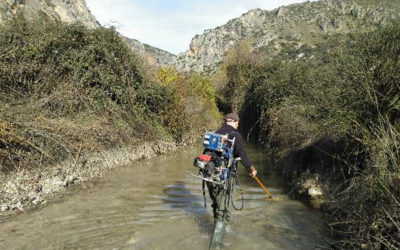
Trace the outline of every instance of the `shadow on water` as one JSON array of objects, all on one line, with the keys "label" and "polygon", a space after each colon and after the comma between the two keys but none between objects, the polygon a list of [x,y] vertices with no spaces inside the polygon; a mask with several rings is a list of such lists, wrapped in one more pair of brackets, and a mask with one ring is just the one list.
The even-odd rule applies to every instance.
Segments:
[{"label": "shadow on water", "polygon": [[[210,215],[208,210],[204,206],[204,200],[200,196],[193,193],[190,187],[188,187],[186,183],[181,181],[176,181],[174,184],[168,185],[164,188],[164,192],[167,196],[162,200],[166,205],[172,209],[178,209],[183,212],[190,215],[196,222],[198,226],[201,233],[209,233],[213,225],[213,221]],[[207,208],[211,205],[207,201]],[[208,195],[208,191],[206,187],[206,195]],[[201,187],[201,183],[199,186]]]}]

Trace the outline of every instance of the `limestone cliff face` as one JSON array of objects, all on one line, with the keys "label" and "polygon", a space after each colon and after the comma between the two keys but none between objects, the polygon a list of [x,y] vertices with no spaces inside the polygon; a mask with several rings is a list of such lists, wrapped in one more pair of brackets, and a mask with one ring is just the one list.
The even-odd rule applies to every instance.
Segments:
[{"label": "limestone cliff face", "polygon": [[68,23],[80,22],[89,28],[96,28],[100,26],[97,21],[88,9],[84,0],[2,0],[0,3],[0,11],[1,9],[0,22],[12,16],[20,13],[24,15],[28,20],[37,18],[41,15],[45,15],[52,19]]},{"label": "limestone cliff face", "polygon": [[222,61],[227,50],[240,41],[246,40],[253,49],[268,50],[271,56],[278,53],[287,43],[295,43],[298,48],[304,45],[312,46],[322,40],[324,36],[358,31],[367,28],[368,24],[373,23],[382,23],[391,18],[393,18],[397,15],[396,11],[373,5],[363,5],[359,3],[363,1],[343,0],[324,0],[316,2],[308,2],[281,7],[272,11],[257,9],[252,10],[235,19],[231,20],[224,25],[213,29],[207,30],[201,35],[197,35],[192,39],[189,50],[178,55],[175,65],[180,71],[188,71],[192,70],[203,73],[212,72],[218,63]]},{"label": "limestone cliff face", "polygon": [[125,39],[132,48],[132,50],[141,55],[145,58],[147,62],[151,65],[167,66],[175,64],[177,56],[173,54],[163,50],[140,42],[134,39],[127,38]]},{"label": "limestone cliff face", "polygon": [[[0,0],[0,22],[19,14],[24,15],[29,20],[38,18],[40,15],[44,15],[52,19],[67,23],[71,23],[80,22],[88,28],[97,28],[101,26],[91,13],[86,4],[85,0]],[[125,41],[130,45],[132,49],[151,65],[159,65],[164,66],[175,63],[176,56],[170,53],[165,51],[140,42],[134,39],[124,38]]]}]

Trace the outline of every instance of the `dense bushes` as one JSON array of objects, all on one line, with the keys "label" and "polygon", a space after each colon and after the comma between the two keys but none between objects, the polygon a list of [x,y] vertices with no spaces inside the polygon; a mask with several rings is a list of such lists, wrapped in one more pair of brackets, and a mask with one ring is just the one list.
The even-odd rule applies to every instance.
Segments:
[{"label": "dense bushes", "polygon": [[216,95],[214,87],[212,86],[209,78],[193,73],[178,73],[175,68],[169,67],[164,68],[160,68],[157,75],[163,85],[169,87],[175,95],[177,103],[176,106],[181,108],[186,119],[181,121],[177,120],[176,119],[174,127],[181,130],[185,128],[189,131],[194,132],[193,136],[198,136],[198,134],[203,132],[207,127],[210,128],[215,127],[216,123],[220,120],[220,115],[216,106]]},{"label": "dense bushes", "polygon": [[398,249],[400,245],[400,202],[400,191],[398,181],[400,177],[399,138],[400,129],[399,125],[400,105],[399,99],[400,87],[400,74],[399,70],[400,60],[400,47],[397,41],[400,37],[400,21],[372,33],[361,35],[345,50],[338,56],[338,60],[334,61],[337,71],[337,77],[334,82],[337,95],[335,105],[328,110],[335,117],[344,116],[339,126],[341,135],[350,143],[358,146],[349,152],[345,152],[345,160],[350,159],[347,167],[352,174],[345,182],[341,189],[333,193],[333,199],[337,202],[327,205],[327,211],[336,213],[331,218],[333,229],[339,232],[347,238],[343,245],[354,247],[358,247]]},{"label": "dense bushes", "polygon": [[326,188],[327,201],[324,205],[330,227],[341,239],[335,245],[341,248],[378,248],[396,249],[400,248],[400,187],[399,183],[400,173],[399,143],[400,87],[400,47],[398,41],[400,37],[400,21],[371,32],[348,37],[347,42],[330,46],[329,52],[315,49],[315,59],[302,62],[271,62],[263,65],[246,64],[244,68],[249,73],[248,66],[252,65],[251,74],[248,78],[241,113],[244,123],[242,128],[247,131],[249,136],[264,144],[271,154],[289,164],[283,164],[283,171],[295,182],[306,173],[312,175],[317,174]]},{"label": "dense bushes", "polygon": [[[141,58],[134,54],[113,29],[102,28],[89,30],[79,24],[68,25],[43,19],[32,22],[19,18],[0,25],[0,152],[2,156],[0,160],[1,172],[6,173],[19,169],[43,166],[86,152],[100,151],[109,148],[142,141],[168,137],[180,141],[189,135],[190,131],[198,126],[206,126],[206,121],[198,119],[195,125],[185,107],[185,102],[197,102],[198,106],[207,105],[213,101],[191,95],[180,96],[181,91],[189,91],[193,86],[184,81],[178,89],[173,85],[161,84],[160,80],[151,74],[148,67]],[[196,84],[201,81],[193,80]]]},{"label": "dense bushes", "polygon": [[243,103],[243,98],[250,81],[255,73],[254,70],[259,64],[256,54],[251,52],[251,48],[248,42],[242,41],[235,47],[229,50],[225,59],[220,67],[222,73],[213,81],[225,82],[224,86],[220,86],[219,97],[219,103],[220,109],[226,113],[233,112],[237,112],[240,110]]}]

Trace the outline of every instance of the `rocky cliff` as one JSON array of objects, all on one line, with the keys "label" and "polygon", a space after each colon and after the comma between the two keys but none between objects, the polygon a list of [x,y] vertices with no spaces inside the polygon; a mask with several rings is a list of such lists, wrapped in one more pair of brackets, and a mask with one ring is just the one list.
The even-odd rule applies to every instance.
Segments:
[{"label": "rocky cliff", "polygon": [[[28,20],[37,18],[43,15],[51,19],[61,21],[67,23],[71,23],[80,22],[88,28],[97,28],[101,26],[87,7],[85,0],[2,0],[0,3],[0,23],[8,18],[21,14],[25,16]],[[151,65],[162,65],[162,66],[174,64],[176,60],[176,56],[168,52],[140,42],[134,39],[124,38],[127,43],[133,48],[131,49],[141,56]]]},{"label": "rocky cliff", "polygon": [[95,28],[100,26],[97,21],[88,9],[84,0],[2,0],[0,3],[0,11],[1,9],[0,22],[15,15],[22,14],[29,20],[37,18],[42,15],[49,17],[50,19],[57,20],[68,23],[80,22],[89,28]]},{"label": "rocky cliff", "polygon": [[177,56],[171,53],[155,47],[153,47],[147,44],[142,43],[134,39],[126,38],[126,40],[133,50],[143,56],[150,65],[159,65],[164,66],[173,65],[177,62],[176,61]]},{"label": "rocky cliff", "polygon": [[[294,45],[298,48],[304,45],[311,46],[321,41],[324,37],[336,34],[353,32],[365,29],[372,23],[379,24],[398,15],[395,10],[382,7],[378,1],[356,0],[323,0],[316,2],[308,2],[281,7],[271,11],[256,9],[250,11],[235,19],[231,20],[227,23],[214,29],[207,30],[201,35],[197,35],[192,39],[189,50],[178,55],[175,65],[178,70],[185,71],[192,70],[203,73],[212,72],[228,50],[240,41],[247,41],[253,49],[266,50],[272,56],[279,53],[287,44]],[[384,0],[387,8],[389,2],[394,5],[394,1]]]}]

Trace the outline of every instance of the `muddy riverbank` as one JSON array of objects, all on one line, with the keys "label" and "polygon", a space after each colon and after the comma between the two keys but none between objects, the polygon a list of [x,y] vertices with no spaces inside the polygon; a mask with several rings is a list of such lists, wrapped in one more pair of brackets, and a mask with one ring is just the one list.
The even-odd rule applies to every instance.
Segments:
[{"label": "muddy riverbank", "polygon": [[121,148],[116,148],[105,152],[82,155],[78,155],[74,158],[63,162],[55,166],[44,167],[30,171],[25,169],[2,177],[0,188],[0,207],[2,216],[14,214],[34,208],[44,204],[63,195],[71,186],[86,182],[102,176],[117,166],[129,164],[141,159],[146,159],[175,150],[180,147],[175,142],[166,140],[151,142],[147,142],[143,144]]}]

